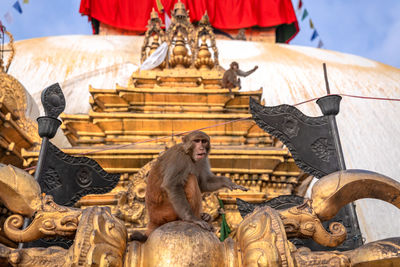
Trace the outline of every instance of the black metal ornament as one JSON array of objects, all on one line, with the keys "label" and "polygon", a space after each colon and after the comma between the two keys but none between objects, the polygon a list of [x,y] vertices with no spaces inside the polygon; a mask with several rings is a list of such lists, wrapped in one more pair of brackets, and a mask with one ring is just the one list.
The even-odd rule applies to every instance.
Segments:
[{"label": "black metal ornament", "polygon": [[[60,86],[56,83],[48,87],[42,92],[41,97],[42,104],[44,108],[45,116],[37,118],[38,124],[38,131],[42,141],[38,161],[35,172],[35,178],[41,187],[42,192],[53,196],[54,201],[58,204],[66,206],[72,206],[82,197],[89,194],[103,194],[109,192],[115,187],[119,180],[121,174],[111,174],[102,169],[100,165],[95,161],[87,157],[77,157],[71,156],[65,153],[52,144],[49,140],[54,137],[61,123],[58,117],[65,109],[65,99]],[[67,248],[72,244],[72,241],[59,237],[50,239],[39,239],[33,242],[19,244],[19,248],[26,247],[40,247],[59,246]],[[29,220],[25,220],[23,228],[27,227]]]},{"label": "black metal ornament", "polygon": [[41,97],[42,104],[44,109],[45,115],[37,118],[39,135],[42,139],[42,142],[39,155],[38,161],[35,172],[35,179],[38,180],[41,174],[43,165],[46,159],[47,150],[48,144],[50,139],[54,137],[58,129],[62,122],[56,118],[64,111],[65,107],[65,99],[61,88],[57,82],[43,90]]},{"label": "black metal ornament", "polygon": [[[340,110],[341,95],[332,95],[330,91],[325,63],[323,63],[324,74],[327,96],[318,99],[317,102],[324,116],[316,117],[309,117],[293,106],[287,105],[282,105],[270,107],[266,107],[257,103],[254,99],[250,98],[250,108],[253,118],[259,127],[265,131],[281,140],[287,147],[291,153],[298,167],[307,173],[317,178],[320,178],[330,173],[341,170],[345,170],[346,168],[336,121],[336,116]],[[349,222],[357,238],[355,242],[358,248],[363,243],[354,204],[352,203],[347,205],[342,209],[345,215],[349,217]]]},{"label": "black metal ornament", "polygon": [[293,106],[284,104],[279,106],[267,107],[261,105],[251,98],[250,101],[250,109],[254,120],[260,128],[282,141],[287,147],[291,153],[297,165],[304,171],[318,178],[320,178],[328,174],[336,171],[340,169],[338,161],[339,156],[333,141],[333,132],[330,130],[328,118],[324,116],[318,117],[309,117]]},{"label": "black metal ornament", "polygon": [[55,202],[60,205],[67,206],[72,206],[83,196],[89,194],[103,194],[112,190],[116,185],[120,178],[120,174],[112,174],[107,172],[94,160],[87,157],[77,157],[68,155],[49,142],[46,160],[43,167],[43,171],[38,181],[42,191],[47,194],[52,195]]}]

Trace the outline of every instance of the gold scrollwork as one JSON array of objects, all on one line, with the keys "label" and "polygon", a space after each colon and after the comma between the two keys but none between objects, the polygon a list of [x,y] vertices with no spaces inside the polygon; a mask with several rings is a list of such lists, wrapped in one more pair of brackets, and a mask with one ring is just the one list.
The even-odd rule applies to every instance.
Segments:
[{"label": "gold scrollwork", "polygon": [[6,236],[11,240],[18,242],[30,242],[44,237],[59,236],[66,236],[73,237],[78,226],[79,222],[79,218],[81,214],[81,210],[70,209],[68,212],[63,212],[61,213],[57,211],[52,212],[38,211],[30,225],[26,229],[21,230],[24,220],[22,216],[17,214],[12,215],[7,218],[3,226]]},{"label": "gold scrollwork", "polygon": [[324,246],[335,247],[339,245],[346,239],[347,233],[346,228],[341,224],[337,222],[330,223],[329,229],[331,233],[327,232],[321,222],[317,216],[313,211],[310,204],[310,201],[306,201],[306,202],[298,206],[294,207],[281,211],[280,210],[280,215],[284,225],[285,225],[285,230],[288,237],[306,237],[311,238],[318,243]]}]

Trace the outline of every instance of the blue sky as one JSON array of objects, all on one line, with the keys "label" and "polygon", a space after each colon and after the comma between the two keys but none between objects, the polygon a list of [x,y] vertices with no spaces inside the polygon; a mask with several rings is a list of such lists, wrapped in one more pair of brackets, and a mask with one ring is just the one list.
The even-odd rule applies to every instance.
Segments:
[{"label": "blue sky", "polygon": [[[316,47],[320,37],[324,44],[323,48],[357,55],[372,59],[390,65],[400,68],[400,54],[398,50],[400,46],[400,0],[303,0],[303,8],[298,17],[300,24],[300,34],[290,43],[299,45]],[[80,0],[29,0],[29,4],[24,4],[23,0],[19,0],[24,14],[19,14],[12,6],[16,0],[0,0],[0,19],[14,36],[15,40],[19,40],[54,35],[79,34],[91,34],[91,26],[86,17],[82,17],[79,13]],[[319,35],[312,43],[310,39],[312,34],[309,24],[310,17]],[[302,12],[305,7],[310,15],[305,20],[301,21]],[[8,23],[4,16],[8,11],[13,18],[13,23]],[[297,9],[298,0],[292,0],[295,9]]]}]

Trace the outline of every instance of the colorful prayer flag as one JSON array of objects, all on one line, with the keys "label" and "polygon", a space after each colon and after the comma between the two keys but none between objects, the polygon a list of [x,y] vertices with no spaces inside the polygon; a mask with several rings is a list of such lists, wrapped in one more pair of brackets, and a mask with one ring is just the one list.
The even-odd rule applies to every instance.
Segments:
[{"label": "colorful prayer flag", "polygon": [[4,17],[9,24],[11,24],[13,22],[13,18],[11,14],[8,12],[4,15]]},{"label": "colorful prayer flag", "polygon": [[311,29],[314,29],[314,25],[311,19],[311,17],[309,20],[309,24]]},{"label": "colorful prayer flag", "polygon": [[303,4],[302,1],[303,0],[299,0],[298,5],[298,10],[300,10],[301,9]]},{"label": "colorful prayer flag", "polygon": [[313,41],[317,36],[318,38],[318,34],[316,30],[315,29],[311,37],[311,41]]},{"label": "colorful prayer flag", "polygon": [[308,12],[307,9],[304,9],[302,17],[301,21],[302,19],[302,21],[308,16]]},{"label": "colorful prayer flag", "polygon": [[13,4],[13,6],[21,15],[23,13],[22,9],[18,1],[18,0]]},{"label": "colorful prayer flag", "polygon": [[300,0],[299,0],[299,4],[297,5],[297,9],[301,9],[302,5],[303,7],[303,2]]},{"label": "colorful prayer flag", "polygon": [[4,35],[4,27],[1,20],[0,21],[0,30]]},{"label": "colorful prayer flag", "polygon": [[319,39],[318,48],[321,48],[323,46],[323,42],[320,40]]},{"label": "colorful prayer flag", "polygon": [[24,4],[28,4],[29,2],[29,0],[24,0],[23,2]]}]

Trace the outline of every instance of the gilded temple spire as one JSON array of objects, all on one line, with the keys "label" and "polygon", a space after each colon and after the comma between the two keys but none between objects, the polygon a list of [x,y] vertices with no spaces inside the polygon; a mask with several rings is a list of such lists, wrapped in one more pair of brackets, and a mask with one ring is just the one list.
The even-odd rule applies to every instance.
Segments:
[{"label": "gilded temple spire", "polygon": [[[172,15],[171,21],[171,25],[169,27],[166,32],[166,36],[167,42],[170,48],[174,41],[174,40],[183,38],[181,40],[186,44],[187,42],[190,52],[190,64],[194,63],[194,55],[195,45],[193,36],[195,29],[193,25],[191,24],[188,11],[186,10],[185,6],[182,2],[178,1],[175,5],[171,15]],[[181,37],[177,37],[180,32]]]},{"label": "gilded temple spire", "polygon": [[[213,29],[210,23],[208,15],[206,11],[202,18],[199,22],[198,26],[196,29],[195,35],[194,37],[194,41],[196,48],[195,47],[195,52],[199,52],[199,48],[198,44],[199,42],[199,38],[202,38],[202,36],[206,36],[207,37],[205,38],[210,40],[210,46],[213,50],[213,54],[214,66],[219,66],[218,53],[218,49],[216,45],[216,40],[215,35],[213,31]],[[195,54],[195,58],[197,58],[197,54]]]},{"label": "gilded temple spire", "polygon": [[[211,26],[207,12],[206,11],[196,28],[190,21],[189,14],[182,2],[178,1],[175,5],[172,11],[171,25],[164,31],[161,27],[163,26],[157,12],[153,9],[150,15],[144,41],[141,52],[141,60],[142,64],[165,40],[168,46],[168,51],[167,58],[158,69],[164,69],[168,61],[168,68],[187,68],[208,69],[212,69],[219,66],[218,51],[215,39],[215,35]],[[211,48],[213,53],[208,50]]]},{"label": "gilded temple spire", "polygon": [[147,52],[149,47],[150,49],[150,53],[152,48],[149,45],[150,39],[153,35],[153,41],[152,45],[153,45],[155,36],[157,36],[157,42],[160,38],[162,43],[163,42],[165,38],[165,34],[163,29],[161,27],[163,27],[162,22],[154,8],[153,8],[150,14],[150,18],[148,21],[147,30],[145,34],[145,38],[141,49],[141,62],[145,62],[143,61],[151,54]]}]

